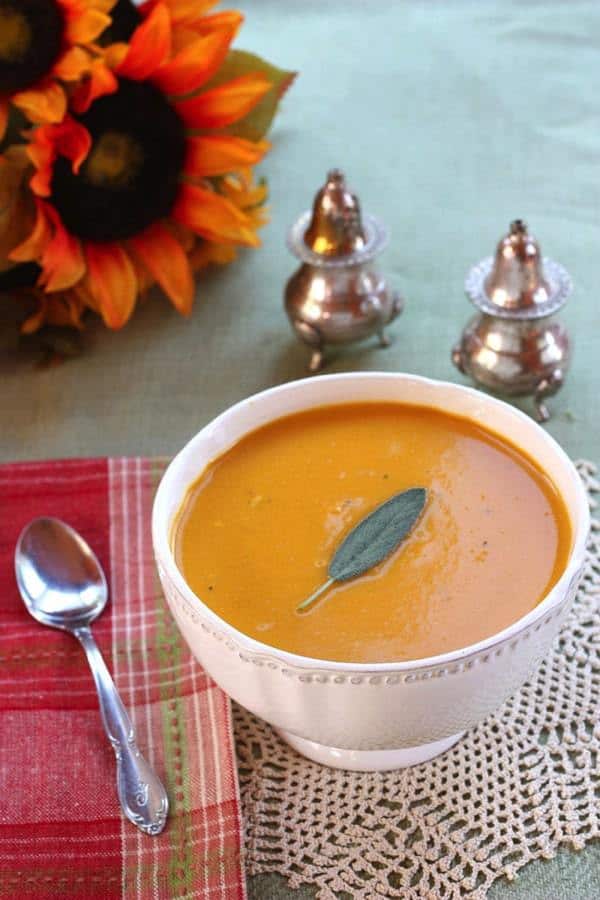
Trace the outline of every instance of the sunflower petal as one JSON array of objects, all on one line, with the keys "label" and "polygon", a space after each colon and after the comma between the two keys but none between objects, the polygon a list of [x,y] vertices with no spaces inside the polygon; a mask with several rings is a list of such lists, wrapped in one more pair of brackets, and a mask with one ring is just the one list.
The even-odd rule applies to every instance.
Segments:
[{"label": "sunflower petal", "polygon": [[84,44],[94,40],[111,24],[111,17],[90,4],[83,4],[66,10],[64,38],[68,44]]},{"label": "sunflower petal", "polygon": [[270,148],[270,144],[266,141],[261,141],[256,143],[239,138],[231,137],[227,135],[212,135],[201,137],[189,138],[186,143],[186,159],[184,169],[186,175],[194,177],[206,177],[227,174],[258,163]]},{"label": "sunflower petal", "polygon": [[56,210],[38,199],[37,204],[37,215],[33,230],[29,237],[9,254],[10,259],[19,262],[34,261],[39,262],[42,270],[38,283],[48,292],[66,289],[76,283],[84,274],[85,266],[79,242],[64,227]]},{"label": "sunflower petal", "polygon": [[36,311],[23,321],[20,328],[21,334],[32,334],[46,324],[62,327],[71,327],[82,331],[83,325],[80,319],[85,308],[82,301],[73,291],[70,291],[49,296],[36,291],[36,298],[38,306]]},{"label": "sunflower petal", "polygon": [[78,173],[82,164],[89,152],[92,143],[90,134],[86,128],[81,124],[72,119],[68,118],[60,126],[56,126],[58,132],[57,139],[55,143],[57,153],[66,157],[72,162],[72,167],[74,174]]},{"label": "sunflower petal", "polygon": [[90,68],[92,60],[89,54],[84,51],[81,47],[73,46],[68,49],[57,61],[52,68],[52,74],[56,77],[64,81],[76,81],[86,73]]},{"label": "sunflower petal", "polygon": [[222,84],[249,73],[262,74],[271,84],[272,88],[250,112],[228,129],[229,134],[255,141],[265,137],[279,106],[280,100],[295,78],[296,73],[278,68],[255,54],[233,48],[224,61],[212,86],[216,83]]},{"label": "sunflower petal", "polygon": [[200,36],[205,36],[216,31],[229,30],[236,34],[244,19],[242,13],[235,11],[225,11],[209,16],[201,16],[184,24],[176,23],[172,33],[172,53],[176,54],[197,40]]},{"label": "sunflower petal", "polygon": [[8,122],[9,112],[9,105],[8,100],[0,97],[0,140],[2,140],[4,136]]},{"label": "sunflower petal", "polygon": [[200,15],[204,15],[207,11],[219,4],[220,0],[167,0],[172,10],[172,14],[176,20],[197,19]]},{"label": "sunflower petal", "polygon": [[104,13],[110,13],[113,8],[116,4],[117,0],[87,0],[88,5]]},{"label": "sunflower petal", "polygon": [[221,128],[233,123],[247,114],[272,87],[269,81],[263,74],[247,74],[203,93],[196,97],[176,104],[176,108],[188,126],[192,128]]},{"label": "sunflower petal", "polygon": [[187,21],[184,26],[178,26],[178,29],[184,27],[193,31],[198,35],[205,35],[217,30],[224,28],[233,29],[236,33],[244,20],[243,13],[233,10],[226,10],[207,16],[197,16]]},{"label": "sunflower petal", "polygon": [[115,70],[124,60],[129,50],[129,45],[124,42],[116,42],[104,48],[97,48],[102,55],[102,57],[105,63],[111,70]]},{"label": "sunflower petal", "polygon": [[45,212],[51,222],[54,232],[53,236],[43,249],[40,261],[42,272],[38,283],[43,286],[47,292],[64,290],[74,285],[85,273],[85,263],[79,240],[68,232],[55,209],[47,204]]},{"label": "sunflower petal", "polygon": [[[85,273],[85,266],[79,241],[68,233],[60,221],[52,234],[48,219],[45,214],[43,218],[39,217],[29,238],[12,251],[8,256],[15,261],[38,261],[42,269],[38,282],[48,293],[72,287]],[[49,208],[45,212],[51,212]]]},{"label": "sunflower petal", "polygon": [[130,239],[130,243],[143,263],[171,300],[178,311],[186,316],[190,314],[194,296],[194,283],[190,266],[187,257],[180,244],[170,231],[162,225],[157,223],[151,226],[138,236]]},{"label": "sunflower petal", "polygon": [[169,8],[170,15],[173,21],[179,24],[197,20],[200,17],[206,12],[218,4],[219,0],[165,0],[166,4]]},{"label": "sunflower petal", "polygon": [[125,251],[117,244],[103,244],[87,242],[85,248],[85,253],[88,270],[86,285],[98,305],[99,310],[105,323],[109,328],[118,329],[124,326],[134,310],[137,290],[137,283],[133,266]]},{"label": "sunflower petal", "polygon": [[221,265],[225,265],[235,260],[237,256],[237,250],[236,246],[230,243],[215,243],[208,241],[200,240],[190,255],[190,264],[195,272],[212,264]]},{"label": "sunflower petal", "polygon": [[69,292],[75,295],[82,306],[90,309],[99,314],[99,308],[97,302],[89,290],[87,275],[77,283]]},{"label": "sunflower petal", "polygon": [[241,172],[233,175],[229,175],[220,181],[220,189],[225,196],[232,200],[236,205],[245,210],[250,209],[255,210],[263,207],[268,195],[268,189],[266,181],[262,180],[255,184],[252,172],[247,173]]},{"label": "sunflower petal", "polygon": [[155,279],[134,252],[130,252],[129,255],[130,262],[132,263],[137,284],[137,294],[138,298],[143,297],[155,283]]},{"label": "sunflower petal", "polygon": [[52,177],[52,166],[57,155],[63,155],[71,161],[73,170],[76,174],[88,153],[91,145],[91,137],[86,128],[68,115],[62,123],[54,125],[43,125],[35,129],[31,142],[27,147],[28,155],[36,167],[37,171],[29,182],[33,191],[40,196],[49,196],[51,190],[50,185]]},{"label": "sunflower petal", "polygon": [[182,247],[187,256],[197,242],[197,235],[188,228],[180,223],[177,223],[170,219],[169,224],[169,229],[179,243]]},{"label": "sunflower petal", "polygon": [[84,309],[84,305],[81,299],[73,290],[48,297],[48,306],[46,314],[46,320],[48,324],[63,327],[71,327],[82,331],[83,325],[81,319]]},{"label": "sunflower petal", "polygon": [[33,228],[29,236],[9,253],[9,259],[18,262],[22,262],[37,261],[41,256],[44,248],[51,237],[50,224],[48,220],[43,202],[36,199],[36,217]]},{"label": "sunflower petal", "polygon": [[9,260],[9,253],[31,233],[35,218],[35,205],[26,186],[28,178],[29,161],[22,144],[9,146],[0,158],[0,273],[12,269],[13,265]]},{"label": "sunflower petal", "polygon": [[236,33],[228,29],[222,29],[201,37],[183,49],[163,66],[155,75],[154,80],[165,93],[172,95],[183,95],[196,90],[204,84],[216,73],[226,56],[230,45]]},{"label": "sunflower petal", "polygon": [[146,79],[156,71],[170,54],[171,46],[171,22],[168,11],[164,3],[158,3],[150,14],[136,29],[131,38],[127,55],[117,68],[118,75],[140,81]]},{"label": "sunflower petal", "polygon": [[37,88],[19,92],[13,95],[12,102],[34,123],[48,123],[60,122],[66,114],[66,97],[63,89],[57,82],[49,81],[44,85]]},{"label": "sunflower petal", "polygon": [[241,244],[256,246],[260,245],[260,240],[252,228],[250,220],[241,210],[228,200],[214,192],[193,185],[185,184],[180,187],[179,195],[172,211],[172,218],[188,227],[197,234],[214,241],[231,241]]},{"label": "sunflower petal", "polygon": [[71,97],[72,108],[79,113],[85,112],[94,100],[103,95],[114,93],[118,88],[118,80],[100,57],[93,61],[89,71],[89,75],[75,90]]},{"label": "sunflower petal", "polygon": [[38,302],[38,306],[36,310],[21,323],[20,329],[20,333],[25,335],[32,334],[39,330],[44,324],[46,320],[46,314],[48,301],[46,297],[42,294],[36,297]]},{"label": "sunflower petal", "polygon": [[47,197],[51,194],[52,166],[56,155],[54,149],[50,143],[44,143],[40,140],[34,140],[27,148],[27,153],[37,170],[30,180],[30,186],[34,194],[43,197]]}]

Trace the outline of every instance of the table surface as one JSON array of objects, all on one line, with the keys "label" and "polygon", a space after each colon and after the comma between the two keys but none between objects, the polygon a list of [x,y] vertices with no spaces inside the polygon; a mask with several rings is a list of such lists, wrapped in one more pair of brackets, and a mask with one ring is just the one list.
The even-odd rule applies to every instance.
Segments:
[{"label": "table surface", "polygon": [[[546,254],[560,260],[574,276],[575,292],[563,315],[575,341],[574,361],[564,389],[551,403],[554,414],[548,428],[572,457],[600,460],[600,431],[595,414],[599,387],[600,309],[596,295],[600,238],[600,133],[598,108],[600,8],[595,2],[412,2],[387,0],[246,0],[240,4],[248,19],[237,43],[301,74],[284,103],[272,134],[273,150],[261,168],[269,180],[272,217],[261,250],[244,252],[234,266],[207,274],[200,283],[193,318],[183,321],[159,295],[149,298],[122,332],[110,333],[96,325],[86,331],[84,356],[42,371],[18,345],[13,304],[0,304],[0,456],[5,460],[104,454],[172,454],[208,420],[231,403],[268,386],[304,376],[307,353],[293,338],[282,308],[282,290],[295,265],[283,243],[287,226],[308,206],[330,167],[343,167],[365,210],[382,217],[392,235],[380,265],[406,297],[406,311],[391,329],[394,344],[385,351],[368,342],[337,354],[326,371],[380,370],[413,372],[463,382],[450,361],[450,349],[471,312],[461,287],[469,265],[491,252],[513,218],[525,218]],[[565,850],[554,861],[530,864],[513,884],[497,884],[490,897],[591,900],[596,894],[600,855],[597,843],[578,855]],[[310,889],[292,893],[276,876],[251,879],[254,897],[311,897]]]}]

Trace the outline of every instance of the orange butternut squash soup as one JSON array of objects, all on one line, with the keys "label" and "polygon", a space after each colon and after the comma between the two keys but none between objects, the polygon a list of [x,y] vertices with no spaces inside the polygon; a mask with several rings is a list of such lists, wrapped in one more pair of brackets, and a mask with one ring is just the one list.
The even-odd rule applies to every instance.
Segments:
[{"label": "orange butternut squash soup", "polygon": [[[471,421],[430,408],[390,403],[361,403],[317,408],[278,419],[248,434],[209,465],[187,493],[172,534],[176,562],[193,591],[222,618],[247,635],[278,648],[320,659],[372,663],[422,658],[464,647],[499,631],[535,607],[564,571],[572,540],[568,512],[553,482],[519,449]],[[384,561],[352,580],[334,582],[304,613],[296,608],[327,580],[327,569],[338,546],[357,523],[394,494],[413,487],[426,487],[428,497],[422,513],[404,540]]]}]

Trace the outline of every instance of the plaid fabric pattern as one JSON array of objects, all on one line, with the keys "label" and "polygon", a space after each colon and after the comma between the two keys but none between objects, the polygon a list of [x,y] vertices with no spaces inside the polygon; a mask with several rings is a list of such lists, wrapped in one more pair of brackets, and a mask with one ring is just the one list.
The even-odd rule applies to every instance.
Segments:
[{"label": "plaid fabric pattern", "polygon": [[[168,900],[245,898],[241,848],[240,806],[228,699],[195,662],[181,638],[163,600],[154,567],[150,531],[150,513],[154,491],[164,465],[140,457],[13,464],[0,467],[0,819],[0,898],[69,898]],[[114,756],[102,729],[94,685],[82,649],[70,635],[38,625],[27,613],[17,591],[13,567],[14,548],[21,529],[30,519],[43,515],[59,516],[77,529],[95,550],[110,580],[109,606],[94,625],[94,633],[135,726],[140,747],[163,778],[170,796],[170,817],[160,837],[145,836],[122,816],[116,797]]]}]

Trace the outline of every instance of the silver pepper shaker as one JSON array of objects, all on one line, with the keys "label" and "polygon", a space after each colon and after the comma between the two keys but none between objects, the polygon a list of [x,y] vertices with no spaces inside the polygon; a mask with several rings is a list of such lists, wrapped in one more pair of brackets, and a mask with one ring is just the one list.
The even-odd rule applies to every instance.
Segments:
[{"label": "silver pepper shaker", "polygon": [[495,256],[484,259],[470,269],[465,284],[466,294],[479,311],[467,325],[452,352],[452,359],[459,370],[493,391],[509,395],[533,395],[538,421],[547,421],[551,416],[544,400],[562,386],[570,361],[571,350],[568,332],[555,315],[565,303],[572,289],[571,279],[563,266],[548,258],[542,258],[539,245],[522,220],[516,220],[511,223],[508,234],[499,242]]},{"label": "silver pepper shaker", "polygon": [[348,189],[343,173],[335,168],[328,173],[326,182],[316,195],[312,211],[305,212],[289,230],[288,247],[301,261],[301,265],[288,281],[285,290],[285,309],[297,337],[312,349],[309,371],[318,372],[324,364],[324,349],[327,344],[345,344],[377,334],[383,347],[390,343],[384,329],[403,309],[403,301],[399,294],[392,291],[383,276],[373,268],[372,261],[387,243],[387,235],[379,220],[370,215],[362,215],[357,197]]}]

